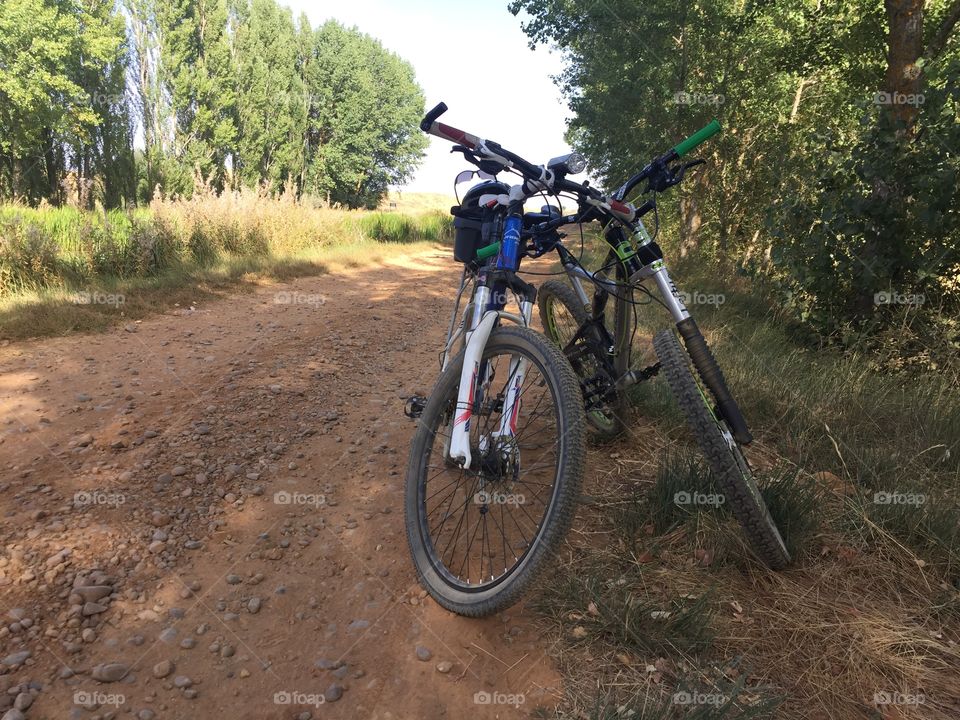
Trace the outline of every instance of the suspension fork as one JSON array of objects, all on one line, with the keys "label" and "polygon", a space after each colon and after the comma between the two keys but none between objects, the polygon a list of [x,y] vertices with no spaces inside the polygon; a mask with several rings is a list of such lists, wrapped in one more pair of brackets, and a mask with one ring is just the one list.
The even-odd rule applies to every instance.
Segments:
[{"label": "suspension fork", "polygon": [[[450,441],[446,450],[448,457],[462,467],[470,467],[472,462],[470,442],[470,423],[478,404],[482,400],[486,385],[491,381],[489,363],[481,357],[491,334],[502,316],[529,327],[537,290],[509,272],[483,273],[474,294],[472,319],[465,340],[465,347],[456,407],[450,428]],[[528,363],[526,359],[513,356],[509,364],[509,383],[506,392],[498,430],[492,436],[513,435],[520,408],[520,394]],[[520,317],[502,311],[506,303],[505,293],[508,288],[516,293],[520,299]]]}]

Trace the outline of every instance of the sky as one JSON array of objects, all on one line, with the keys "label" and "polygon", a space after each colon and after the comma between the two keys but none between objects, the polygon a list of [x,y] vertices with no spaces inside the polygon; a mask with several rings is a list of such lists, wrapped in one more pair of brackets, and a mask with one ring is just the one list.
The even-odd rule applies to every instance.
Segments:
[{"label": "sky", "polygon": [[[532,51],[520,26],[522,21],[507,10],[507,0],[278,0],[292,9],[295,17],[305,12],[313,28],[331,18],[377,38],[385,47],[411,63],[425,96],[427,110],[443,100],[450,108],[441,121],[486,139],[491,139],[536,164],[544,164],[553,157],[571,152],[564,139],[568,109],[551,77],[562,70],[561,54],[540,47]],[[459,155],[450,155],[451,143],[431,136],[426,156],[411,182],[403,190],[452,194],[454,177],[460,170],[473,168]]]}]

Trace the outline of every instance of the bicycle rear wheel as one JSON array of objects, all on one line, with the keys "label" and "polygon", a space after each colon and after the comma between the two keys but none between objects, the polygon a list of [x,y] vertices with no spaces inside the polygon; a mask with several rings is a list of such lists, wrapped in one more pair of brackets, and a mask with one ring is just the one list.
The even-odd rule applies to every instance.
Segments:
[{"label": "bicycle rear wheel", "polygon": [[[538,292],[538,305],[541,320],[546,336],[561,348],[565,348],[573,339],[577,332],[589,319],[587,311],[570,285],[562,281],[550,280],[541,285]],[[603,439],[610,439],[620,434],[624,430],[626,406],[623,393],[618,392],[587,410],[586,418],[595,435]],[[588,380],[602,371],[602,364],[599,359],[585,358],[579,364],[578,371],[581,381]],[[627,364],[617,362],[622,356],[615,356],[614,361],[616,367]],[[615,327],[619,323],[615,317]],[[627,371],[625,366],[621,373]]]}]

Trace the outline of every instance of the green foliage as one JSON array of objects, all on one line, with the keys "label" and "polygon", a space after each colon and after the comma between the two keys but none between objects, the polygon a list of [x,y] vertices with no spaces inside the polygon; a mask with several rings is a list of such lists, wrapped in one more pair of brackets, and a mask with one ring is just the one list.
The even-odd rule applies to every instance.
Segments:
[{"label": "green foliage", "polygon": [[360,216],[358,224],[364,235],[380,241],[389,242],[440,241],[452,235],[452,217],[447,213],[435,211],[414,216],[390,212],[376,212]]},{"label": "green foliage", "polygon": [[[827,135],[821,139],[826,149],[806,186],[794,178],[785,185],[783,197],[771,213],[771,234],[777,239],[771,255],[788,300],[799,316],[825,335],[839,333],[847,323],[855,329],[896,326],[942,317],[955,318],[960,307],[960,214],[957,210],[960,159],[955,149],[960,147],[960,91],[954,82],[960,71],[960,56],[956,56],[930,77],[914,138],[904,142],[903,129],[892,123],[887,113],[874,109],[864,112],[864,132],[848,142]],[[960,350],[960,329],[954,321],[937,334],[943,342],[929,357],[934,366]],[[912,355],[923,350],[922,343],[914,343]]]},{"label": "green foliage", "polygon": [[132,143],[125,93],[126,54],[124,24],[109,0],[78,3],[67,0],[11,0],[0,5],[0,196],[36,203],[43,199],[59,204],[67,198],[88,206],[96,199],[115,205],[132,193]]},{"label": "green foliage", "polygon": [[[330,22],[314,31],[304,16],[295,23],[291,13],[273,0],[93,0],[9,0],[0,6],[0,197],[38,205],[41,201],[92,208],[97,201],[109,209],[131,201],[150,202],[159,186],[162,197],[190,197],[197,191],[253,188],[273,194],[310,192],[327,203],[353,207],[375,207],[390,185],[405,183],[421,158],[427,141],[416,127],[424,105],[410,65],[361,32]],[[134,129],[142,131],[144,148],[133,153]]]},{"label": "green foliage", "polygon": [[309,98],[301,75],[302,59],[298,50],[297,33],[290,11],[282,8],[272,0],[254,0],[249,7],[240,6],[234,39],[237,96],[236,107],[238,133],[235,158],[236,182],[249,187],[263,185],[274,190],[283,190],[290,183],[301,185],[305,165],[304,146]]},{"label": "green foliage", "polygon": [[304,70],[305,86],[311,98],[307,141],[313,162],[307,176],[306,188],[331,202],[353,207],[374,207],[390,185],[407,181],[428,142],[416,126],[423,112],[424,101],[410,65],[386,50],[374,39],[330,21],[317,30],[312,40]]},{"label": "green foliage", "polygon": [[[659,240],[674,257],[696,256],[729,276],[746,270],[757,282],[776,290],[795,318],[814,333],[852,345],[867,335],[871,348],[936,368],[957,355],[960,278],[957,172],[960,125],[957,112],[958,46],[954,36],[935,57],[921,59],[924,97],[915,124],[904,131],[894,127],[892,107],[876,105],[877,92],[887,88],[887,15],[877,0],[732,2],[710,0],[676,3],[639,4],[630,0],[513,0],[511,11],[527,13],[524,28],[533,42],[558,46],[568,59],[559,81],[573,112],[569,135],[610,187],[619,184],[645,162],[717,116],[726,130],[697,151],[711,165],[661,200],[661,216],[667,224]],[[926,2],[927,46],[948,14],[949,0]],[[876,305],[874,293],[926,296],[923,306]]]}]

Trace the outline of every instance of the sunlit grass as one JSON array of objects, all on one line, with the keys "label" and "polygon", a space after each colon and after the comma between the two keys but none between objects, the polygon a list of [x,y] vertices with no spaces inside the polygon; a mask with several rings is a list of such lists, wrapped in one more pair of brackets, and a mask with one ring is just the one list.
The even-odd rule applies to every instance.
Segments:
[{"label": "sunlit grass", "polygon": [[260,280],[278,280],[373,263],[400,254],[424,249],[428,243],[447,240],[450,230],[449,217],[433,211],[410,215],[393,212],[361,212],[313,208],[286,198],[268,198],[249,193],[199,196],[189,201],[156,201],[148,208],[130,211],[86,212],[73,208],[0,207],[0,337],[11,339],[99,329],[119,321],[143,316],[191,296],[200,297]]}]

